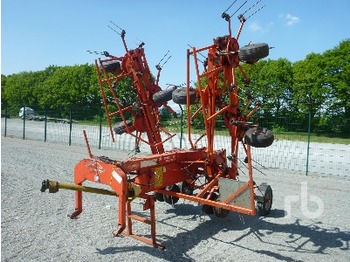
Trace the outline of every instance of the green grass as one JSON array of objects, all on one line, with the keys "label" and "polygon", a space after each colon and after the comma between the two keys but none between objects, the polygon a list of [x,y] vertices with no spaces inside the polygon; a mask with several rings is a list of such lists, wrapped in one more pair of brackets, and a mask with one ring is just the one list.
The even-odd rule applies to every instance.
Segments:
[{"label": "green grass", "polygon": [[[289,132],[277,131],[273,133],[275,134],[275,139],[282,140],[300,141],[307,142],[308,140],[308,133],[304,132]],[[319,135],[311,132],[310,137],[311,142],[325,143],[342,144],[346,144],[346,145],[350,144],[350,138],[328,137],[329,136]],[[167,129],[171,133],[180,133],[181,131],[180,125],[178,121],[169,121],[167,122],[163,122],[163,127]],[[83,124],[97,126],[99,125],[99,121],[86,121],[82,120],[84,121],[79,121],[79,124]],[[215,135],[228,136],[228,130],[224,129],[216,130]],[[197,134],[202,134],[205,129],[200,129],[192,128],[192,133]],[[183,130],[184,135],[187,135],[187,127],[184,127]],[[103,120],[101,125],[106,126],[107,125],[107,121]]]},{"label": "green grass", "polygon": [[[350,144],[350,138],[328,137],[329,136],[319,135],[311,132],[310,137],[310,142],[326,143],[341,144],[346,144],[346,145]],[[282,140],[300,141],[307,142],[308,140],[308,133],[304,132],[276,132],[275,134],[274,132],[275,138],[275,139]],[[178,133],[180,132],[180,126],[174,124],[170,126],[165,126],[169,132]],[[228,131],[224,129],[214,131],[216,135],[228,136]],[[197,134],[201,134],[203,133],[203,129],[198,129],[192,128],[192,133]],[[187,128],[184,128],[184,134],[187,134]]]},{"label": "green grass", "polygon": [[[341,144],[350,144],[350,138],[346,138],[330,137],[311,133],[310,136],[310,142],[326,143]],[[308,140],[308,133],[300,132],[285,132],[281,133],[276,133],[274,134],[276,139],[282,140],[301,141],[307,142]]]}]

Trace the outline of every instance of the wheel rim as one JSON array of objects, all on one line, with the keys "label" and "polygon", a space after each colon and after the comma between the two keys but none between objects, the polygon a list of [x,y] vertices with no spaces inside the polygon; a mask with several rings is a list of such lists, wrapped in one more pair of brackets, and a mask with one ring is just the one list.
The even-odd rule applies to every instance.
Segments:
[{"label": "wheel rim", "polygon": [[271,209],[272,203],[272,193],[271,189],[270,189],[266,191],[264,199],[264,207],[267,212]]}]

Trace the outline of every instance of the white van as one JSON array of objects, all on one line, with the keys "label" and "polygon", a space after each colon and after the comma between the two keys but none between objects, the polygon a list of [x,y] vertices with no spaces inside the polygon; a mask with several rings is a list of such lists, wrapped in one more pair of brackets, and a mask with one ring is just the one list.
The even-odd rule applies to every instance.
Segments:
[{"label": "white van", "polygon": [[23,120],[25,116],[26,119],[30,119],[30,120],[34,119],[34,110],[32,108],[28,107],[22,107],[19,112],[19,118],[20,116]]}]

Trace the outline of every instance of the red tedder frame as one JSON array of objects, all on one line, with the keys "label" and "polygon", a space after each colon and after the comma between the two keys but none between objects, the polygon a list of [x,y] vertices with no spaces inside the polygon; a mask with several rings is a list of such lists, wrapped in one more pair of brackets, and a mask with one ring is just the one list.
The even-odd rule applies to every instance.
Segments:
[{"label": "red tedder frame", "polygon": [[[250,97],[242,108],[236,76],[236,70],[243,74],[246,87],[250,81],[241,64],[246,63],[252,64],[269,54],[268,44],[251,44],[240,48],[238,41],[246,19],[243,15],[239,16],[240,25],[236,36],[231,35],[231,17],[224,12],[221,16],[228,22],[229,34],[221,37],[216,37],[211,45],[201,48],[194,48],[187,50],[187,83],[185,88],[173,87],[163,90],[158,86],[161,68],[157,66],[157,76],[153,77],[147,62],[143,42],[133,50],[127,47],[124,30],[120,33],[126,53],[118,58],[105,52],[106,58],[95,61],[97,75],[112,140],[116,139],[115,134],[128,134],[136,139],[136,148],[142,142],[150,146],[151,155],[134,157],[121,161],[103,157],[93,156],[89,148],[89,157],[80,161],[76,166],[74,172],[74,186],[70,187],[56,182],[55,187],[76,190],[75,212],[70,216],[75,219],[83,210],[82,197],[83,191],[99,193],[98,189],[89,189],[82,185],[86,181],[107,185],[113,190],[107,194],[118,195],[118,221],[114,236],[122,234],[130,236],[161,249],[163,245],[157,242],[156,231],[155,203],[160,200],[174,205],[180,198],[201,204],[202,211],[207,214],[212,214],[221,218],[226,217],[230,211],[255,216],[257,207],[260,214],[265,215],[270,212],[272,203],[272,188],[264,182],[258,186],[253,179],[253,171],[251,147],[267,147],[273,143],[273,134],[268,130],[248,121],[261,105],[257,103],[250,109]],[[170,109],[167,103],[171,98],[176,103],[186,105],[188,138],[189,148],[165,151],[164,144],[173,137],[161,124],[159,110],[162,105]],[[231,140],[231,152],[215,147],[215,125],[219,117],[223,119]],[[118,95],[118,89],[126,79],[130,81],[130,87],[135,95],[135,102],[126,105]],[[150,238],[133,232],[133,221],[146,222],[151,228]],[[143,209],[151,211],[149,216],[142,216],[131,211],[134,198],[144,199]],[[201,117],[204,124],[204,132],[198,139],[194,139],[192,124],[195,118]],[[247,180],[240,179],[238,172],[238,159],[242,155],[248,171]],[[192,59],[197,80],[195,88],[190,87],[191,61]],[[205,57],[204,70],[200,71],[199,56]],[[43,181],[45,185],[53,191],[48,181]],[[199,147],[199,141],[204,142],[204,147]]]}]

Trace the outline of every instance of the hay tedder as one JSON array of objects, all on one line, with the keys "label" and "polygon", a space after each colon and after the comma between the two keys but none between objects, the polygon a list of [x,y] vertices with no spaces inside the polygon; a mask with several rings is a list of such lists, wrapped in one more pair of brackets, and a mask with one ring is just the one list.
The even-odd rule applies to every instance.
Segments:
[{"label": "hay tedder", "polygon": [[[114,235],[128,235],[159,248],[165,248],[156,240],[156,227],[155,204],[158,200],[172,205],[183,199],[199,203],[203,212],[223,218],[231,211],[252,216],[256,215],[256,208],[261,216],[270,213],[272,202],[272,188],[266,183],[256,184],[253,178],[251,147],[268,147],[274,140],[272,132],[249,121],[260,106],[259,102],[250,107],[250,95],[246,100],[243,107],[239,92],[241,88],[237,85],[236,72],[243,74],[245,88],[248,89],[250,81],[241,64],[246,63],[252,64],[270,54],[268,44],[251,44],[240,48],[238,41],[246,19],[244,14],[262,0],[260,0],[238,17],[240,24],[237,35],[231,36],[231,17],[226,10],[221,17],[228,22],[229,31],[228,35],[216,37],[211,45],[200,48],[193,47],[187,50],[187,82],[185,87],[172,86],[162,91],[158,84],[162,67],[157,65],[157,77],[152,76],[148,65],[142,43],[134,49],[129,49],[125,40],[125,31],[121,30],[120,34],[125,50],[124,56],[118,57],[105,52],[106,59],[96,59],[95,65],[112,141],[116,139],[115,135],[126,133],[135,138],[137,150],[142,142],[150,146],[151,155],[133,157],[122,161],[92,155],[85,131],[84,134],[90,157],[80,161],[74,168],[74,184],[62,183],[49,180],[43,181],[41,191],[57,192],[60,188],[75,190],[75,211],[69,216],[76,219],[83,210],[82,196],[84,191],[88,192],[118,196],[118,223]],[[165,106],[176,114],[166,103],[171,99],[178,104],[186,106],[188,148],[165,151],[164,144],[174,137],[162,126],[159,112],[160,107]],[[215,126],[219,118],[223,121],[231,139],[230,152],[225,149],[215,147]],[[151,228],[150,238],[133,232],[133,220],[149,224]],[[131,82],[129,89],[136,98],[132,104],[125,103],[126,99],[120,96],[118,89],[127,81]],[[143,216],[132,212],[132,205],[135,198],[143,199],[143,209],[151,211],[149,215]],[[195,118],[202,118],[204,126],[201,136],[195,135],[191,126]],[[248,171],[247,179],[239,178],[238,160],[241,156]],[[109,186],[111,190],[83,186],[84,180]],[[197,77],[195,88],[191,87],[190,75],[193,68]],[[199,56],[205,57],[204,70],[200,69]]]}]

